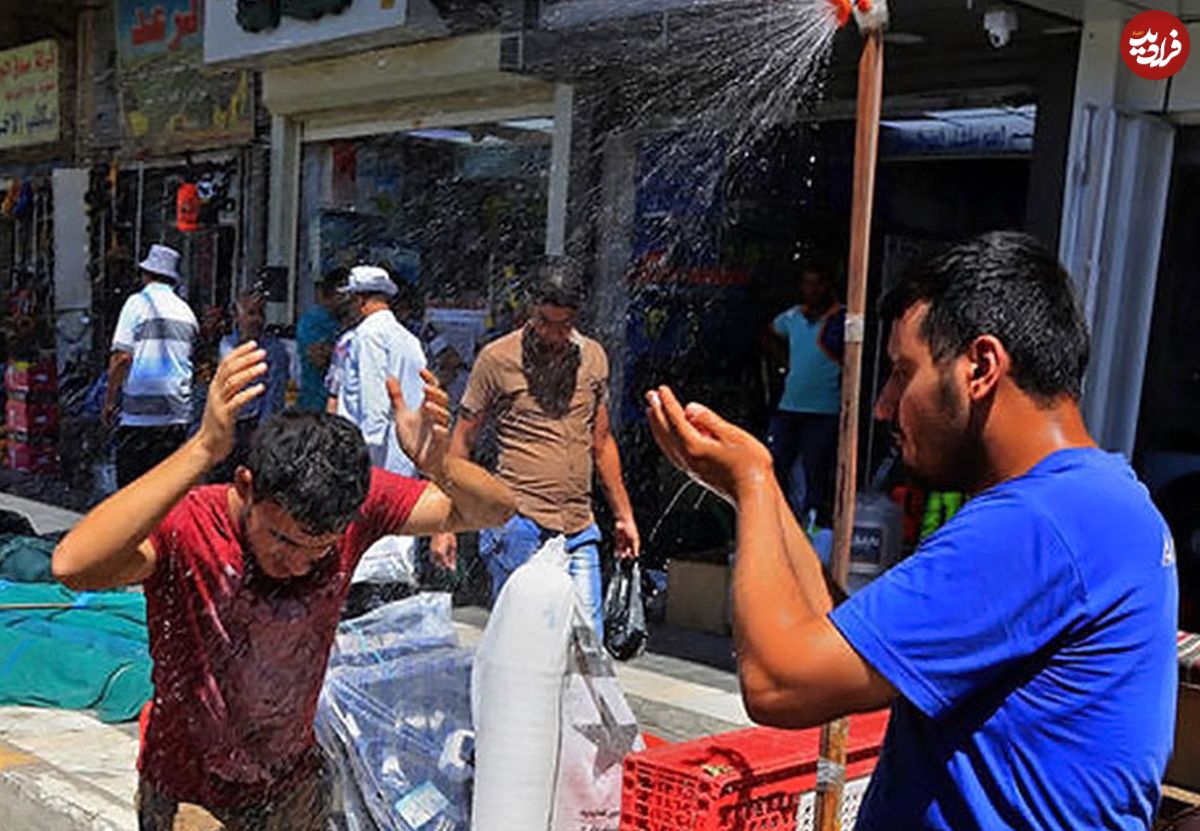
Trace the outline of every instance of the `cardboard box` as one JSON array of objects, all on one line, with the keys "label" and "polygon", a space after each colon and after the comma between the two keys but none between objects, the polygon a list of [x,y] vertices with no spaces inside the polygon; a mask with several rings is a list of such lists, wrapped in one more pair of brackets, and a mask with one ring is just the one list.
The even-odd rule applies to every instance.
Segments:
[{"label": "cardboard box", "polygon": [[1174,741],[1174,751],[1164,778],[1167,783],[1189,791],[1200,792],[1200,686],[1180,682]]},{"label": "cardboard box", "polygon": [[719,635],[728,635],[731,631],[731,568],[727,565],[681,560],[670,560],[668,566],[668,583],[666,621],[671,625],[704,631]]}]

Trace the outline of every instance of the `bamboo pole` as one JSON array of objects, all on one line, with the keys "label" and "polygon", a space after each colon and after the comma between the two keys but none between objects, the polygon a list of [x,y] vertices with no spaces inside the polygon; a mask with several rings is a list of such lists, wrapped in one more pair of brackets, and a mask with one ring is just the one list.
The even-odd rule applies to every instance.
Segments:
[{"label": "bamboo pole", "polygon": [[[833,548],[830,569],[838,585],[845,586],[848,576],[857,484],[858,429],[860,406],[861,369],[874,190],[882,93],[883,47],[881,27],[866,32],[858,72],[857,116],[850,248],[848,264],[847,314],[842,383]],[[822,727],[816,803],[816,827],[821,831],[839,831],[841,824],[840,810],[844,780],[849,720],[844,717]]]}]

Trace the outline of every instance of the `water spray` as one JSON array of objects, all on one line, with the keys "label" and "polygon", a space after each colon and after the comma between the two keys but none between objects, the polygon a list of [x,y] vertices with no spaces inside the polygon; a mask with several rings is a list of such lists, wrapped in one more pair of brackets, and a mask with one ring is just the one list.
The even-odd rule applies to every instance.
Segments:
[{"label": "water spray", "polygon": [[[839,587],[847,584],[855,511],[861,371],[871,227],[883,82],[883,32],[888,22],[887,0],[830,0],[840,29],[853,17],[864,39],[858,70],[853,195],[847,279],[847,311],[842,381],[833,546],[830,563],[831,574]],[[841,802],[846,769],[846,744],[850,722],[844,718],[823,726],[818,766],[815,827],[821,831],[838,831],[841,827]]]}]

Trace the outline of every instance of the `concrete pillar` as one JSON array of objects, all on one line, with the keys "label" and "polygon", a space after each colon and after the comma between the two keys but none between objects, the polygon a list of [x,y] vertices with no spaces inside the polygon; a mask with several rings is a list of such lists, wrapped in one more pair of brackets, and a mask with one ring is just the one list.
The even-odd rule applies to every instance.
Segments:
[{"label": "concrete pillar", "polygon": [[1026,206],[1025,229],[1052,250],[1058,249],[1066,170],[1071,132],[1072,110],[1079,53],[1075,49],[1063,51],[1057,58],[1041,67],[1037,85],[1037,116]]},{"label": "concrete pillar", "polygon": [[1087,3],[1077,72],[1058,255],[1075,280],[1092,334],[1092,357],[1084,388],[1083,411],[1092,433],[1105,448],[1133,455],[1169,185],[1175,129],[1155,114],[1162,108],[1167,83],[1143,81],[1128,70],[1121,57],[1121,32],[1132,10],[1103,0],[1091,0]]},{"label": "concrete pillar", "polygon": [[268,305],[268,323],[292,323],[295,318],[296,279],[295,268],[301,146],[301,125],[291,117],[277,115],[272,118],[270,167],[269,176],[271,197],[268,208],[267,251],[267,265],[287,267],[289,274],[287,304],[272,303]]},{"label": "concrete pillar", "polygon": [[570,84],[561,84],[556,85],[554,107],[554,130],[551,152],[545,251],[549,256],[557,256],[565,253],[567,228],[568,200],[572,170],[572,156],[571,152],[574,121],[574,89]]},{"label": "concrete pillar", "polygon": [[599,202],[594,220],[596,226],[596,274],[592,307],[596,336],[605,346],[610,358],[610,415],[614,431],[619,432],[622,426],[622,409],[626,369],[627,321],[630,297],[628,278],[631,264],[636,193],[637,141],[632,131],[609,134],[604,140]]},{"label": "concrete pillar", "polygon": [[89,171],[85,168],[57,168],[52,173],[54,228],[54,291],[57,363],[60,374],[70,362],[85,362],[93,346],[91,328],[92,285],[89,278],[88,265],[90,258],[89,224],[84,197],[89,187]]}]

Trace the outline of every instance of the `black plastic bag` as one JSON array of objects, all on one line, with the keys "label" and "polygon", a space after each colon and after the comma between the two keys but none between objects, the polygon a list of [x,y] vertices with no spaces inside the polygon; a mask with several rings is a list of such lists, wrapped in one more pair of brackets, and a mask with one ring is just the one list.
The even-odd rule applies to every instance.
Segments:
[{"label": "black plastic bag", "polygon": [[623,559],[618,560],[604,600],[604,643],[610,654],[618,660],[629,660],[641,654],[648,638],[648,630],[642,596],[640,568],[636,560]]}]

